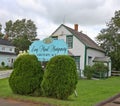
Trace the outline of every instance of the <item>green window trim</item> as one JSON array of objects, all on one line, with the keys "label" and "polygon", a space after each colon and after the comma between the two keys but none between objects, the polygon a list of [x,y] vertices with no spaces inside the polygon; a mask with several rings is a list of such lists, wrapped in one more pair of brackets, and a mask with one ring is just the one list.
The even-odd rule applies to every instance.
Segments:
[{"label": "green window trim", "polygon": [[67,35],[66,38],[66,42],[68,46],[68,49],[72,49],[73,47],[73,35]]}]

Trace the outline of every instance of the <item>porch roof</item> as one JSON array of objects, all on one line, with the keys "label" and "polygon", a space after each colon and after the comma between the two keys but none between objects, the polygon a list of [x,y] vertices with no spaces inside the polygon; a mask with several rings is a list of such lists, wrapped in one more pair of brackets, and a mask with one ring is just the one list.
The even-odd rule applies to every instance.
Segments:
[{"label": "porch roof", "polygon": [[111,61],[110,57],[106,56],[104,57],[95,57],[93,61],[94,62],[111,62]]}]

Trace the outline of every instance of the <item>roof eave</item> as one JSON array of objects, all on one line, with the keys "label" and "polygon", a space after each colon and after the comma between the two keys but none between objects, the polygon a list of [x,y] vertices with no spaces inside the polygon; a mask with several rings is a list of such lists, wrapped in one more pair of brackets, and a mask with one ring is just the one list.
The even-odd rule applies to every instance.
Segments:
[{"label": "roof eave", "polygon": [[95,48],[87,46],[85,47],[92,49],[105,53],[105,51],[100,49]]}]

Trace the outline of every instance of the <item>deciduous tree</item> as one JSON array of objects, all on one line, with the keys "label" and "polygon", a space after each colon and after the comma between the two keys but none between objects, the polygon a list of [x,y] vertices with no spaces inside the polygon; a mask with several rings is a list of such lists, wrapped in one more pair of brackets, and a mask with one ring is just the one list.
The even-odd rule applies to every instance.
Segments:
[{"label": "deciduous tree", "polygon": [[7,22],[6,23],[5,33],[12,39],[21,38],[19,37],[28,36],[26,37],[30,40],[35,39],[36,35],[37,37],[36,28],[37,30],[36,26],[32,20],[28,20],[24,19],[20,20],[19,19],[14,22],[11,20],[10,20]]},{"label": "deciduous tree", "polygon": [[120,54],[119,56],[120,52],[120,10],[117,11],[115,11],[115,16],[111,18],[110,22],[108,22],[106,26],[108,27],[103,29],[102,29],[98,36],[96,38],[99,44],[105,49],[107,54],[111,57],[112,61],[112,68],[115,68],[116,70],[120,70],[119,63],[120,65],[120,61],[117,60],[120,60]]},{"label": "deciduous tree", "polygon": [[1,39],[4,35],[2,32],[2,24],[0,22],[0,37]]}]

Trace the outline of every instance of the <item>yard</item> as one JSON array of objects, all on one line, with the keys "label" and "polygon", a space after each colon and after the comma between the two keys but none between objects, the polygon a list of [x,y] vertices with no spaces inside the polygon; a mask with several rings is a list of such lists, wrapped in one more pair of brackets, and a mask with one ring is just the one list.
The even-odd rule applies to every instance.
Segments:
[{"label": "yard", "polygon": [[8,83],[8,79],[1,79],[0,82],[0,97],[3,98],[12,98],[14,99],[28,101],[39,102],[43,104],[51,104],[50,106],[54,105],[61,106],[93,106],[97,103],[104,100],[109,98],[110,97],[115,95],[120,92],[120,86],[119,81],[120,83],[120,77],[111,77],[111,78],[99,80],[88,80],[80,79],[78,82],[76,92],[77,90],[78,96],[79,97],[75,97],[75,95],[74,94],[70,96],[68,100],[60,100],[49,98],[43,97],[39,97],[23,96],[13,94],[10,88]]}]

